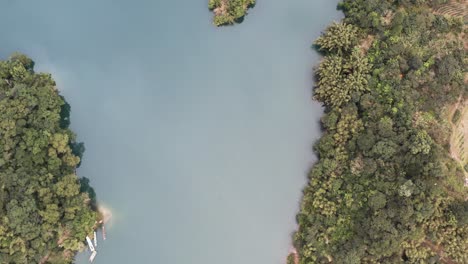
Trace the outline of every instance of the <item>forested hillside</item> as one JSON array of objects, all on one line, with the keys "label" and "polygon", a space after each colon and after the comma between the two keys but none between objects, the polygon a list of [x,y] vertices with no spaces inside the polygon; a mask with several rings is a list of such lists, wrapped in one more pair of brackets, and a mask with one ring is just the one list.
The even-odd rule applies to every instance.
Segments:
[{"label": "forested hillside", "polygon": [[82,248],[85,236],[91,232],[98,214],[92,209],[95,201],[91,199],[86,191],[93,193],[84,179],[82,187],[75,173],[76,166],[79,164],[84,145],[75,142],[75,135],[68,129],[69,121],[69,106],[55,88],[55,83],[49,74],[37,73],[33,71],[34,62],[24,55],[16,54],[9,59],[0,63],[0,263],[70,263],[76,251]]},{"label": "forested hillside", "polygon": [[[320,159],[311,170],[297,219],[300,227],[293,237],[300,263],[468,263],[468,216],[467,189],[464,185],[467,165],[456,161],[450,153],[451,145],[452,122],[458,122],[451,115],[450,109],[464,105],[468,98],[467,87],[466,29],[462,15],[452,16],[435,12],[445,0],[345,0],[339,6],[345,14],[343,21],[330,26],[315,43],[324,58],[316,70],[315,98],[325,105],[325,113],[322,119],[324,134],[314,147]],[[298,262],[292,255],[287,259],[291,263]]]}]

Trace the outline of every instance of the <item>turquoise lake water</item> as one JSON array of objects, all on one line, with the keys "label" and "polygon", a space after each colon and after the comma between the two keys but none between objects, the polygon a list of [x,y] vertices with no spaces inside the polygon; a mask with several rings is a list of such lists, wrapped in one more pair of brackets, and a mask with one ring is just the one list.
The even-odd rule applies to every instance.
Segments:
[{"label": "turquoise lake water", "polygon": [[[329,23],[342,15],[336,10],[337,0],[260,0],[241,25],[216,29],[211,23],[212,15],[207,9],[207,0],[178,1],[144,0],[137,1],[3,0],[0,12],[0,56],[5,59],[12,51],[22,51],[36,60],[36,70],[51,72],[56,80],[59,88],[72,107],[72,128],[86,144],[86,153],[78,174],[90,178],[101,203],[112,209],[113,218],[108,227],[107,241],[99,241],[96,264],[283,264],[290,247],[291,234],[295,228],[295,216],[308,169],[315,160],[311,146],[319,136],[319,118],[322,112],[321,106],[311,100],[312,69],[320,57],[310,48],[312,42]],[[77,257],[77,263],[87,263],[87,252]]]}]

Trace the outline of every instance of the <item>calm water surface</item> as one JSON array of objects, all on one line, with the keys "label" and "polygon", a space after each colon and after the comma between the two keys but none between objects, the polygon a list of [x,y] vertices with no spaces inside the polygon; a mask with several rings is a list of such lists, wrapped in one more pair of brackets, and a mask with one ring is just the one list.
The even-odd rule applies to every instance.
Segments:
[{"label": "calm water surface", "polygon": [[[82,0],[1,0],[0,19],[0,57],[5,58],[15,49],[28,54],[37,62],[36,70],[52,72],[62,93],[72,106],[72,128],[86,144],[86,153],[79,174],[90,178],[101,202],[113,210],[114,218],[108,229],[108,241],[99,241],[98,254],[95,263],[102,264],[279,264],[284,262],[295,225],[294,219],[308,167],[314,159],[310,146],[319,136],[320,106],[311,101],[311,68],[319,58],[310,48],[311,42],[330,21],[339,19],[340,15],[335,8],[338,0],[260,0],[242,25],[218,29],[211,25],[211,17],[205,0],[142,0],[138,1]],[[86,263],[87,253],[78,257],[77,263]]]}]

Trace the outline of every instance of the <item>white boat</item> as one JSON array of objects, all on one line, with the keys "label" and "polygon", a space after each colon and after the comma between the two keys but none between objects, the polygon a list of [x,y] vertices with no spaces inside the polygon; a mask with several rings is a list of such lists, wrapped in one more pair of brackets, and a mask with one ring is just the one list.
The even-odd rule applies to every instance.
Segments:
[{"label": "white boat", "polygon": [[97,235],[95,230],[94,233],[94,245],[97,249]]},{"label": "white boat", "polygon": [[106,232],[104,224],[102,226],[102,234],[103,240],[106,240]]},{"label": "white boat", "polygon": [[87,236],[86,235],[86,240],[88,244],[90,250],[93,252],[95,251],[95,249],[90,238]]},{"label": "white boat", "polygon": [[95,257],[96,257],[97,253],[97,251],[93,251],[89,259],[90,262],[93,262]]}]

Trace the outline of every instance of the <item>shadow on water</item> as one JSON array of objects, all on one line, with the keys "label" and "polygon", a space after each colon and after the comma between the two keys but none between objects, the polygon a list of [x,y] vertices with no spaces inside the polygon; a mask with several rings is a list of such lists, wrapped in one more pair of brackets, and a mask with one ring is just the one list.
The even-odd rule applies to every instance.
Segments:
[{"label": "shadow on water", "polygon": [[[61,107],[60,118],[59,127],[63,129],[68,129],[70,124],[70,119],[71,107],[69,103],[67,102],[63,96],[61,96],[61,97],[64,102],[64,103]],[[80,167],[82,158],[85,151],[85,147],[83,142],[77,142],[73,140],[72,140],[69,145],[74,155],[79,157],[80,161],[77,165],[77,167]]]},{"label": "shadow on water", "polygon": [[97,211],[97,202],[95,190],[91,187],[89,178],[85,177],[83,177],[79,179],[80,187],[80,192],[82,193],[86,193],[88,194],[91,201],[90,200],[90,205],[93,210],[96,211]]},{"label": "shadow on water", "polygon": [[248,5],[244,15],[241,17],[234,19],[235,23],[239,24],[243,22],[245,18],[248,14],[248,10],[254,8],[256,6],[256,2],[255,2],[253,3],[252,3]]},{"label": "shadow on water", "polygon": [[245,18],[246,15],[243,16],[238,18],[237,17],[234,21],[236,22],[235,23],[239,24],[243,22]]},{"label": "shadow on water", "polygon": [[70,123],[70,117],[71,107],[62,95],[61,97],[64,102],[65,103],[61,106],[60,119],[60,128],[65,129],[69,127]]}]

